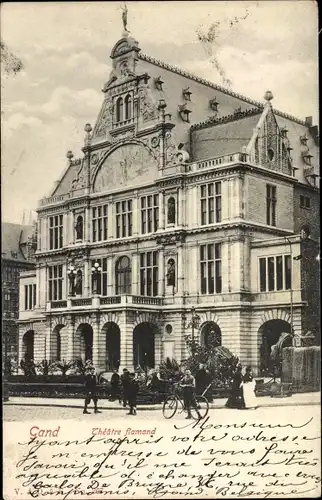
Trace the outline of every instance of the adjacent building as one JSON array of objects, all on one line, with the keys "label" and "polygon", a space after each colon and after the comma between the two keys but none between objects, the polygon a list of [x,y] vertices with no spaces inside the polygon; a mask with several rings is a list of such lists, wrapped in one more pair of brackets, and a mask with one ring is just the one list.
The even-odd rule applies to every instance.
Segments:
[{"label": "adjacent building", "polygon": [[[2,222],[1,226],[2,238],[1,248],[2,252],[2,348],[3,354],[18,353],[18,327],[19,305],[19,277],[21,272],[29,272],[34,270],[35,266],[34,256],[36,247],[35,240],[35,228],[32,224],[28,225],[22,225]],[[28,303],[32,304],[35,298],[34,289],[32,289],[28,298]]]},{"label": "adjacent building", "polygon": [[[82,158],[75,158],[71,150],[67,154],[67,166],[49,197],[41,199],[38,209],[38,235],[35,270],[22,275],[20,289],[19,354],[41,360],[92,358],[99,370],[110,370],[114,367],[156,366],[166,357],[182,360],[187,354],[184,336],[191,333],[192,314],[195,326],[194,333],[205,346],[212,338],[229,349],[257,372],[265,368],[270,347],[284,331],[293,331],[297,344],[308,331],[319,336],[319,264],[317,260],[319,233],[318,131],[311,118],[299,119],[274,109],[272,92],[266,91],[263,102],[257,102],[143,54],[137,42],[126,31],[110,52],[113,69],[103,88],[102,105],[95,125],[86,124]],[[32,310],[25,307],[29,287],[35,287],[35,304]]]}]

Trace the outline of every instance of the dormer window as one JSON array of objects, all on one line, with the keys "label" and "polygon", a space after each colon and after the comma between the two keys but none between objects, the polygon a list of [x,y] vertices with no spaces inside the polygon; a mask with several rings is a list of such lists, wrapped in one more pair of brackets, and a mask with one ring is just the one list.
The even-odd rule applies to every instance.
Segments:
[{"label": "dormer window", "polygon": [[162,87],[164,82],[159,75],[158,77],[154,79],[154,83],[157,90],[162,91],[163,89]]},{"label": "dormer window", "polygon": [[215,97],[213,100],[212,98],[209,102],[210,107],[213,111],[218,112],[218,108],[219,102],[218,103]]},{"label": "dormer window", "polygon": [[305,145],[306,146],[307,144],[308,138],[305,133],[303,136],[300,136],[300,140],[301,144]]},{"label": "dormer window", "polygon": [[120,97],[116,100],[116,122],[124,121],[123,120],[123,99],[124,98]]},{"label": "dormer window", "polygon": [[282,127],[284,128],[281,128],[280,133],[282,138],[287,138],[288,130],[286,127]]},{"label": "dormer window", "polygon": [[183,98],[187,101],[191,101],[191,96],[192,92],[191,92],[189,87],[182,89]]},{"label": "dormer window", "polygon": [[186,103],[182,105],[179,105],[179,114],[181,118],[184,122],[189,122],[189,115],[191,112],[191,110],[189,110]]}]

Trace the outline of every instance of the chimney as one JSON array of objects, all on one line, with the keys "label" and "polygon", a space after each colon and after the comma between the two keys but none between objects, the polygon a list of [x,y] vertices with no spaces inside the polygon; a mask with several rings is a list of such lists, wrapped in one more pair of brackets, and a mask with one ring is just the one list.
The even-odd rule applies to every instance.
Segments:
[{"label": "chimney", "polygon": [[310,116],[305,118],[305,122],[306,126],[310,128],[310,126],[311,128],[313,123],[312,116]]}]

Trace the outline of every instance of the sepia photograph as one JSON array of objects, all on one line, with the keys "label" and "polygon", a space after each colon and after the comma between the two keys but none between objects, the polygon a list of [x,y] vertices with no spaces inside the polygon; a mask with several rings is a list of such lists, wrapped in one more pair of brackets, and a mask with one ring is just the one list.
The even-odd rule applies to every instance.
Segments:
[{"label": "sepia photograph", "polygon": [[321,492],[320,392],[321,388],[319,114],[318,91],[318,7],[313,0],[250,1],[215,1],[3,2],[1,8],[1,178],[2,318],[3,496],[6,500],[65,499],[293,498],[320,498]]}]

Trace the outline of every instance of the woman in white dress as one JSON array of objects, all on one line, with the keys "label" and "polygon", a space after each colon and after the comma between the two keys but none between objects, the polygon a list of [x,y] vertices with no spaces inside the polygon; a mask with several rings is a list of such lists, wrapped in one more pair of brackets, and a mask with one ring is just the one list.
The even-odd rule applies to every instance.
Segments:
[{"label": "woman in white dress", "polygon": [[255,409],[257,406],[256,402],[255,389],[255,381],[252,374],[252,370],[250,366],[248,366],[245,371],[245,373],[243,377],[243,388],[245,404],[246,408],[251,409]]}]

